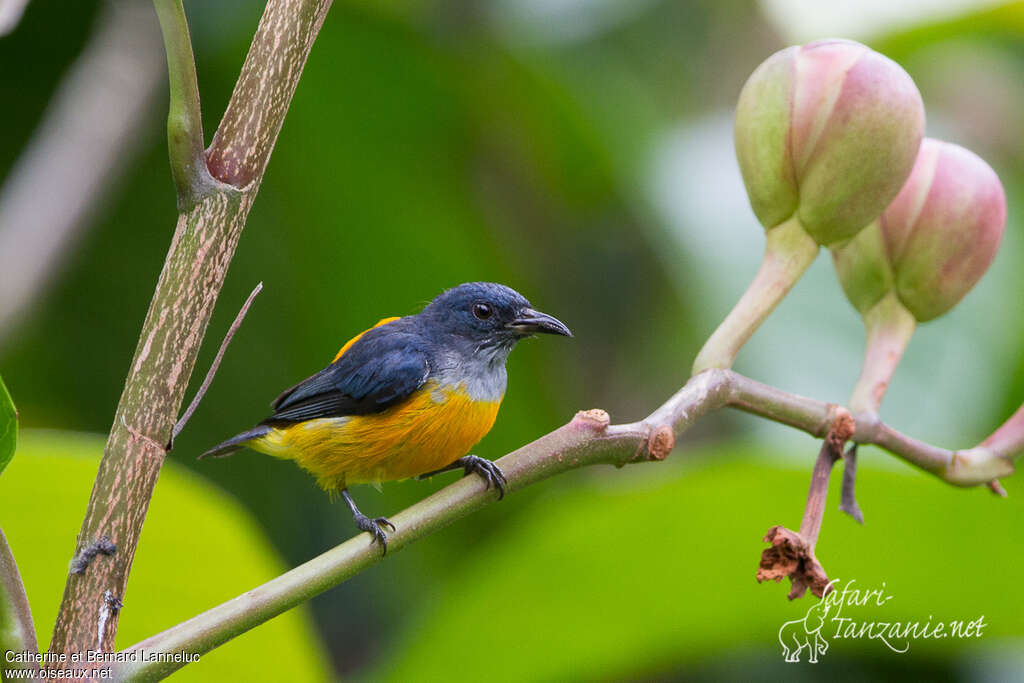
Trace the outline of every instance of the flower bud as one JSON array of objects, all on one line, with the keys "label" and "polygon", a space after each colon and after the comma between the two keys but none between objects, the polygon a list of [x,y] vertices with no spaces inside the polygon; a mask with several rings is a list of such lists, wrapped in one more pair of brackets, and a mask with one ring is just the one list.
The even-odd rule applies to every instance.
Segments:
[{"label": "flower bud", "polygon": [[982,276],[993,260],[1004,230],[1006,215],[1005,195],[998,177],[988,164],[970,151],[956,145],[925,138],[908,181],[880,218],[847,243],[833,250],[834,261],[843,289],[853,305],[864,314],[891,291],[919,323],[941,315],[958,303]]},{"label": "flower bud", "polygon": [[828,245],[852,237],[877,217],[898,192],[912,168],[923,133],[924,111],[920,95],[910,76],[893,61],[854,41],[830,40],[785,49],[772,55],[755,70],[740,93],[735,121],[735,142],[740,168],[754,212],[765,227],[771,229],[795,215],[807,233],[820,245]]},{"label": "flower bud", "polygon": [[979,280],[991,264],[1001,241],[1006,221],[1006,198],[1001,182],[991,167],[973,152],[954,144],[927,138],[923,143],[916,163],[906,184],[880,218],[880,225],[892,269],[897,296],[920,323],[938,317],[956,305]]}]

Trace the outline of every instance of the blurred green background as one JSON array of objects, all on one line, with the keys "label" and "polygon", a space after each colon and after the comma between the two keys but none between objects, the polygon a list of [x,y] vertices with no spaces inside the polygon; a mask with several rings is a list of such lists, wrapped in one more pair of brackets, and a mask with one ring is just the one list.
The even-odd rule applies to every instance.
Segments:
[{"label": "blurred green background", "polygon": [[[384,316],[410,314],[446,287],[477,278],[507,283],[571,326],[577,338],[524,343],[509,359],[510,386],[496,427],[474,452],[492,459],[556,427],[582,408],[605,407],[617,422],[643,418],[686,380],[694,353],[745,287],[761,258],[763,235],[747,204],[731,146],[731,108],[744,80],[758,63],[781,46],[833,35],[858,39],[900,62],[917,81],[928,111],[928,134],[970,146],[999,172],[1010,200],[1006,239],[991,271],[958,308],[916,334],[882,409],[886,421],[915,436],[953,449],[978,443],[1024,401],[1024,224],[1024,3],[867,2],[603,0],[336,0],[311,55],[227,280],[197,367],[196,387],[239,306],[258,281],[265,284],[201,408],[171,453],[142,536],[118,637],[119,648],[259,583],[353,535],[350,516],[293,465],[248,452],[198,464],[195,454],[265,417],[271,397],[328,362],[342,342]],[[1004,680],[1024,677],[1024,589],[1015,576],[1024,557],[1023,490],[1015,477],[1005,483],[1010,499],[950,488],[873,449],[863,449],[860,495],[868,524],[861,528],[830,504],[817,554],[830,575],[893,595],[886,607],[850,612],[858,620],[974,619],[983,614],[989,626],[981,640],[917,641],[897,655],[875,640],[834,640],[819,664],[785,665],[776,639],[779,625],[803,615],[811,601],[786,602],[787,587],[754,583],[762,536],[773,524],[798,525],[816,445],[804,434],[731,412],[704,419],[662,464],[572,473],[530,488],[425,540],[179,673],[178,679],[549,680],[723,680],[930,678],[934,680]],[[103,140],[98,125],[135,106],[140,114],[116,132],[117,154],[53,160],[55,167],[96,184],[76,205],[63,183],[41,183],[33,201],[80,213],[19,310],[0,320],[0,371],[21,413],[22,446],[0,481],[0,520],[20,561],[45,647],[103,439],[110,422],[177,216],[164,135],[166,73],[146,3],[32,0],[14,31],[0,39],[0,210],[24,161],[62,128],[40,124],[63,110],[84,125],[76,140]],[[737,370],[792,391],[843,403],[859,371],[863,330],[823,255],[739,356]],[[259,1],[187,1],[208,139],[217,124],[262,11]],[[355,491],[367,514],[391,514],[448,482],[451,476]],[[102,31],[130,14],[130,50],[90,71],[80,67],[106,45]],[[127,85],[91,107],[76,105],[90,77]],[[0,299],[14,290],[34,261],[21,255],[0,277]]]}]

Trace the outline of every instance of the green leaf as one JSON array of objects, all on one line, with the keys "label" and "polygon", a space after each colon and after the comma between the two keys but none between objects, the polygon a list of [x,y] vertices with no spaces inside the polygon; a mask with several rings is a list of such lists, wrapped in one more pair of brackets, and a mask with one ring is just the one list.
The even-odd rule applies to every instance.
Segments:
[{"label": "green leaf", "polygon": [[13,457],[17,443],[17,412],[12,399],[0,376],[0,472],[1,474]]}]

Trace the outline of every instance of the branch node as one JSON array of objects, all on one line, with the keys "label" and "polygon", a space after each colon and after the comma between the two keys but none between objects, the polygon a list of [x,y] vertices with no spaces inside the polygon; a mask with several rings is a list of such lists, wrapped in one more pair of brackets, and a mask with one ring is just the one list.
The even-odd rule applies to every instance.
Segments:
[{"label": "branch node", "polygon": [[608,413],[602,409],[591,409],[577,412],[570,424],[576,427],[593,431],[603,431],[610,425],[610,417]]},{"label": "branch node", "polygon": [[136,443],[140,441],[147,444],[162,453],[166,453],[168,449],[162,444],[128,424],[123,413],[120,418],[120,422],[129,434],[131,440]]},{"label": "branch node", "polygon": [[70,563],[70,574],[79,575],[84,574],[95,557],[100,554],[108,556],[113,556],[117,551],[117,547],[108,536],[102,536],[83,546]]},{"label": "branch node", "polygon": [[825,439],[830,440],[830,445],[837,454],[841,454],[843,446],[853,435],[856,428],[856,423],[850,412],[844,407],[832,404],[829,408],[828,414],[829,420],[829,428]]},{"label": "branch node", "polygon": [[648,439],[648,448],[649,460],[664,460],[674,448],[675,442],[674,430],[665,424],[655,429]]}]

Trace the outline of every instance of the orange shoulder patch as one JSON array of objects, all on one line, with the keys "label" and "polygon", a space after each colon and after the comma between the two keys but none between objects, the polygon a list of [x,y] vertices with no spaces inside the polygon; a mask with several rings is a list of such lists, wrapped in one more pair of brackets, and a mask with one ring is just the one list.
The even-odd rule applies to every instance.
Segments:
[{"label": "orange shoulder patch", "polygon": [[336,361],[358,340],[371,329],[384,325],[399,319],[399,317],[388,317],[380,320],[372,327],[358,334],[345,343],[333,359],[332,362]]}]

